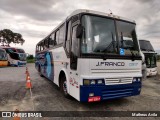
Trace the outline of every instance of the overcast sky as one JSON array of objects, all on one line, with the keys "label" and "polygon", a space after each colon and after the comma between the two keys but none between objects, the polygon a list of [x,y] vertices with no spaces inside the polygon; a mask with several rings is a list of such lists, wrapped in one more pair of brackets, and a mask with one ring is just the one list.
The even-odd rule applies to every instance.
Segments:
[{"label": "overcast sky", "polygon": [[137,34],[139,39],[145,39],[150,40],[155,49],[160,49],[160,0],[0,0],[0,30],[5,28],[10,29],[14,32],[21,33],[25,41],[24,46],[16,45],[17,47],[23,47],[27,53],[34,54],[35,48],[36,43],[42,39],[47,35],[61,22],[72,12],[77,9],[89,9],[109,13],[109,8],[113,13],[113,14],[129,18],[135,20],[137,24]]}]

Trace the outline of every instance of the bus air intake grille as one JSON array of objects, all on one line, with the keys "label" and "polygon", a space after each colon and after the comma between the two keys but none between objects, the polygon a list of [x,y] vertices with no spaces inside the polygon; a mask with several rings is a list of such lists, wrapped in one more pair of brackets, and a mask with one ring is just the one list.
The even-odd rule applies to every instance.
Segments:
[{"label": "bus air intake grille", "polygon": [[129,89],[119,89],[107,90],[103,90],[102,93],[102,98],[103,100],[112,99],[124,97],[131,96],[133,92],[133,89],[131,88],[127,88]]},{"label": "bus air intake grille", "polygon": [[133,79],[132,77],[125,77],[121,78],[106,78],[105,80],[105,84],[108,85],[113,85],[126,84],[131,84]]}]

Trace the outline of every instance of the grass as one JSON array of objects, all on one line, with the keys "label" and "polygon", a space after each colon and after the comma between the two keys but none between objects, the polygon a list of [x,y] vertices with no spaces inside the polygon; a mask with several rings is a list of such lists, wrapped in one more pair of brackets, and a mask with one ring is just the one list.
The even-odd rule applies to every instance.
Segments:
[{"label": "grass", "polygon": [[35,63],[35,59],[27,59],[27,63]]},{"label": "grass", "polygon": [[158,57],[157,62],[160,62],[160,58],[159,59]]}]

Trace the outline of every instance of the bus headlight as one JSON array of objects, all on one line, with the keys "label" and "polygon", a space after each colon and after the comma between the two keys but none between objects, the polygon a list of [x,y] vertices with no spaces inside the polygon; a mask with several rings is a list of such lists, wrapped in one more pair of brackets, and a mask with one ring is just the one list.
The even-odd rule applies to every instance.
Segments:
[{"label": "bus headlight", "polygon": [[133,78],[132,82],[141,82],[141,78],[139,77],[135,78]]},{"label": "bus headlight", "polygon": [[132,82],[136,82],[136,78],[133,78]]},{"label": "bus headlight", "polygon": [[104,79],[89,79],[91,80],[87,79],[84,79],[83,81],[83,85],[104,85],[105,84]]},{"label": "bus headlight", "polygon": [[142,81],[140,80],[142,79],[138,78],[138,82]]},{"label": "bus headlight", "polygon": [[90,80],[85,79],[83,82],[84,82],[84,85],[90,85]]},{"label": "bus headlight", "polygon": [[96,83],[96,81],[95,80],[91,80],[90,84],[93,85],[97,84]]},{"label": "bus headlight", "polygon": [[104,82],[102,80],[97,80],[99,81],[96,83],[101,84]]}]

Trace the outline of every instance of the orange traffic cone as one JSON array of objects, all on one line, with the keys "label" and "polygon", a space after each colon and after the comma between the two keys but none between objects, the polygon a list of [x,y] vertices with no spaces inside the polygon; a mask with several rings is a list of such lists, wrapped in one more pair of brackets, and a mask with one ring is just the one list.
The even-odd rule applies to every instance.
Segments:
[{"label": "orange traffic cone", "polygon": [[30,76],[29,73],[30,72],[26,73],[26,82],[28,80],[28,76]]},{"label": "orange traffic cone", "polygon": [[26,66],[26,74],[30,73],[28,72],[28,68]]},{"label": "orange traffic cone", "polygon": [[27,75],[26,88],[28,89],[32,88],[32,86],[29,74],[27,74]]},{"label": "orange traffic cone", "polygon": [[13,120],[20,120],[19,111],[17,108],[15,111]]}]

